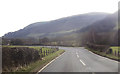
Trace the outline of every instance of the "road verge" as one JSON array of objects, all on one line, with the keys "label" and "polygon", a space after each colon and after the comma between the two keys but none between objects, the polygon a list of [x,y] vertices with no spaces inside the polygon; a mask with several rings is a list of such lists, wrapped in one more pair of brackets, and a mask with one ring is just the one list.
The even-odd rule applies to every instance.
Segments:
[{"label": "road verge", "polygon": [[92,49],[86,47],[86,49],[94,53],[103,57],[105,57],[116,61],[120,62],[120,57],[117,57],[110,54],[107,54],[103,52],[96,51]]},{"label": "road verge", "polygon": [[65,50],[61,50],[60,48],[60,50],[52,54],[51,54],[48,56],[43,57],[42,60],[39,60],[35,62],[30,64],[30,65],[23,68],[16,72],[32,72],[30,73],[35,72],[36,72],[36,73],[40,70],[46,65],[54,59],[59,56],[63,53],[65,52]]}]

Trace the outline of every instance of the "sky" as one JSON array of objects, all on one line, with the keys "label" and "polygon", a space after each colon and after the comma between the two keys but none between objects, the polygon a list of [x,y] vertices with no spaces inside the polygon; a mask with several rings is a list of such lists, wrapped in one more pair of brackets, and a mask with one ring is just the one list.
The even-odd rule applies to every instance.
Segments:
[{"label": "sky", "polygon": [[92,12],[100,12],[113,13],[117,11],[118,9],[118,1],[120,0],[0,0],[0,36],[2,36],[7,33],[9,32],[13,32],[23,28],[28,25],[32,23],[38,22],[49,21],[64,17],[75,15],[87,13]]}]

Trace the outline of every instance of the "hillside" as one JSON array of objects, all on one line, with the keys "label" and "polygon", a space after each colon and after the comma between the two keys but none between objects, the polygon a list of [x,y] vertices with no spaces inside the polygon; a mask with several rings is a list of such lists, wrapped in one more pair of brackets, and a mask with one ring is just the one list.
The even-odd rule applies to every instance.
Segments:
[{"label": "hillside", "polygon": [[118,43],[119,42],[120,42],[118,39],[119,35],[118,32],[119,34],[118,24],[120,23],[118,23],[120,20],[117,19],[120,17],[120,14],[119,16],[117,11],[116,13],[110,15],[101,20],[95,22],[90,25],[85,27],[81,29],[76,31],[76,33],[81,34],[82,34],[82,35],[78,37],[82,37],[80,41],[82,41],[84,45],[85,44],[89,43],[92,44],[98,44],[99,46],[99,44],[103,45],[107,44],[105,45],[116,45],[117,47]]},{"label": "hillside", "polygon": [[45,37],[55,37],[68,34],[73,32],[77,30],[81,30],[81,29],[86,27],[89,26],[97,21],[104,19],[105,17],[109,15],[110,14],[104,13],[86,13],[88,14],[84,14],[72,16],[59,19],[51,21],[44,22],[40,22],[34,23],[29,25],[24,28],[14,32],[10,32],[4,35],[3,37],[6,38],[24,38],[33,37],[35,38],[42,37],[40,38]]},{"label": "hillside", "polygon": [[118,12],[115,13],[110,15],[99,21],[97,21],[88,26],[85,27],[77,31],[78,32],[84,32],[88,31],[93,30],[97,32],[109,32],[115,30],[117,30],[119,26],[118,25],[118,18],[120,15],[118,17]]}]

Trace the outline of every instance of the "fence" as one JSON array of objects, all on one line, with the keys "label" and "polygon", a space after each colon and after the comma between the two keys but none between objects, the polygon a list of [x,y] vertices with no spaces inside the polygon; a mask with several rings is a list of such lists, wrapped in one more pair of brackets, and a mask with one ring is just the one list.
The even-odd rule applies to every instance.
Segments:
[{"label": "fence", "polygon": [[43,46],[42,48],[39,49],[40,56],[41,58],[49,55],[50,54],[55,52],[59,50],[59,48],[58,47],[54,48],[49,48],[46,50],[45,51]]},{"label": "fence", "polygon": [[120,57],[120,52],[115,50],[112,54],[115,56]]}]

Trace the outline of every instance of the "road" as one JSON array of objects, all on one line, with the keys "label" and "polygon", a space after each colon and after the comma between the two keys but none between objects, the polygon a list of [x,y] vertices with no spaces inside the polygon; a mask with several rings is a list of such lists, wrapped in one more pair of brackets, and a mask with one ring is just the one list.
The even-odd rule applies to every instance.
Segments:
[{"label": "road", "polygon": [[113,60],[108,59],[104,57],[102,57],[91,52],[87,50],[83,47],[60,47],[60,49],[65,49],[63,50],[67,51],[54,61],[41,71],[42,72],[118,72],[118,62],[117,62]]}]

